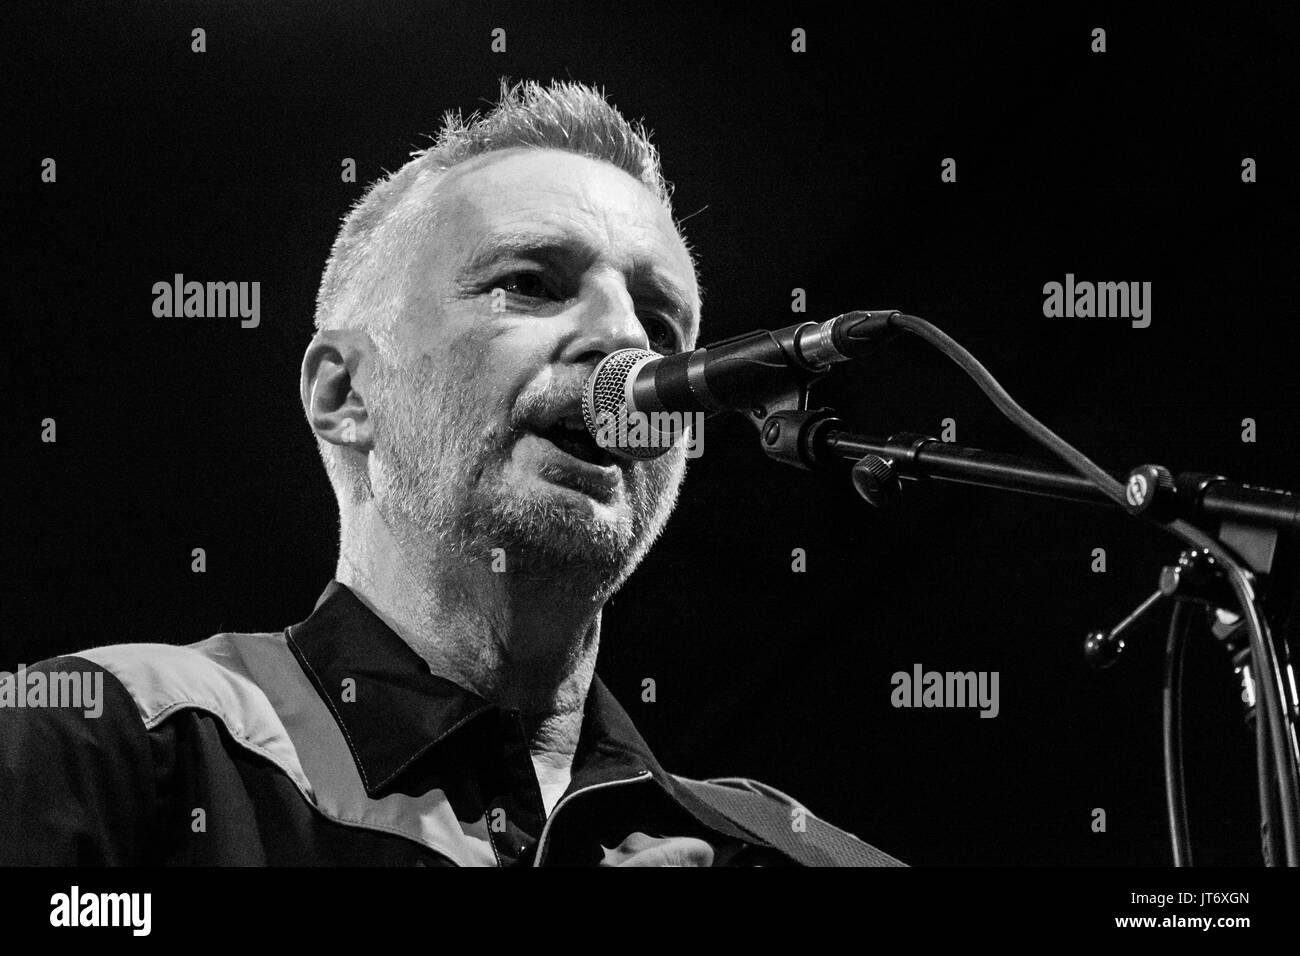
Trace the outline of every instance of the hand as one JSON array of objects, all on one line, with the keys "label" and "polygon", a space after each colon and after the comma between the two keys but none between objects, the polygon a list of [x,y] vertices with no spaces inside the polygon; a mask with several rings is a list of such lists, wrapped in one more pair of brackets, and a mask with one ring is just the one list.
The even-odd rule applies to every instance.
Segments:
[{"label": "hand", "polygon": [[714,857],[713,848],[703,840],[689,837],[651,837],[639,831],[631,834],[615,849],[602,848],[605,856],[600,866],[656,866],[679,867],[711,867]]}]

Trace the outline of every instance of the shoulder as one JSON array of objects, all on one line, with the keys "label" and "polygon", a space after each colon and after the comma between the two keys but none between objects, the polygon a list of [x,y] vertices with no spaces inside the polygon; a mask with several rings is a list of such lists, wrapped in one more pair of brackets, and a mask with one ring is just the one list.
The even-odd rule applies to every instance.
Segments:
[{"label": "shoulder", "polygon": [[742,777],[722,777],[697,780],[675,775],[675,780],[725,816],[806,865],[819,866],[902,866],[906,864],[814,814],[798,800],[776,788],[753,779]]},{"label": "shoulder", "polygon": [[295,706],[303,680],[283,633],[227,634],[186,646],[146,643],[101,646],[25,667],[0,686],[25,695],[19,707],[0,706],[0,808],[0,866],[15,863],[51,864],[136,862],[146,859],[171,785],[163,779],[175,769],[175,755],[182,746],[197,760],[223,760],[218,748],[251,751],[278,766],[306,797],[311,788],[275,705]]},{"label": "shoulder", "polygon": [[119,681],[129,695],[146,730],[154,730],[177,714],[197,711],[213,716],[238,747],[254,752],[280,767],[304,792],[310,789],[295,748],[280,711],[303,693],[304,679],[283,632],[271,633],[221,633],[192,645],[132,644],[111,645],[82,652],[80,656],[99,664]]},{"label": "shoulder", "polygon": [[146,727],[152,729],[179,710],[195,708],[209,711],[235,727],[246,723],[243,717],[259,715],[269,707],[267,696],[256,676],[273,660],[289,656],[282,633],[221,633],[196,643],[182,646],[150,643],[115,644],[83,651],[76,655],[109,671],[127,691]]},{"label": "shoulder", "polygon": [[130,695],[118,680],[97,663],[77,653],[48,659],[32,665],[18,664],[14,671],[0,672],[0,735],[9,750],[21,743],[34,744],[48,742],[57,737],[74,738],[89,743],[117,738],[126,743],[139,734],[140,728],[134,716]]},{"label": "shoulder", "polygon": [[291,658],[282,634],[243,634],[226,633],[186,646],[151,643],[109,644],[45,660],[31,666],[19,665],[13,673],[0,673],[0,718],[10,740],[26,730],[102,739],[153,730],[175,713],[189,709],[204,710],[219,718],[235,737],[259,736],[275,714],[256,674],[281,670]]},{"label": "shoulder", "polygon": [[133,700],[121,682],[97,663],[79,655],[66,655],[0,674],[0,808],[0,865],[65,865],[77,862],[103,864],[136,862],[154,805],[154,763],[150,739],[138,717]]},{"label": "shoulder", "polygon": [[[93,648],[28,666],[0,683],[0,722],[11,741],[23,728],[38,727],[43,732],[109,740],[122,735],[144,737],[181,713],[203,712],[215,718],[236,742],[283,765],[297,766],[273,698],[289,696],[298,668],[283,633],[221,633],[194,644],[182,646],[154,643],[115,644]],[[43,693],[47,696],[31,707],[33,693]],[[14,694],[17,707],[4,705]],[[85,699],[87,705],[62,706]]]}]

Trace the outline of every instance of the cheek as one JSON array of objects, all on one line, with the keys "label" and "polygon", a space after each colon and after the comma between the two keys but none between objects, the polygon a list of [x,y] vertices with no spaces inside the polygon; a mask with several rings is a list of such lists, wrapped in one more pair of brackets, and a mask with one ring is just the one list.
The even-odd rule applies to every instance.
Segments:
[{"label": "cheek", "polygon": [[487,335],[484,330],[476,329],[461,336],[449,344],[441,362],[446,381],[458,383],[459,401],[475,417],[488,414],[494,409],[509,409],[519,391],[520,383],[527,380],[527,362],[518,345],[499,335]]},{"label": "cheek", "polygon": [[549,390],[562,376],[562,369],[554,363],[558,339],[552,324],[540,318],[528,323],[521,323],[473,343],[478,354],[465,356],[464,361],[475,365],[475,386],[486,401],[500,401],[507,409],[513,406],[524,396],[533,395]]}]

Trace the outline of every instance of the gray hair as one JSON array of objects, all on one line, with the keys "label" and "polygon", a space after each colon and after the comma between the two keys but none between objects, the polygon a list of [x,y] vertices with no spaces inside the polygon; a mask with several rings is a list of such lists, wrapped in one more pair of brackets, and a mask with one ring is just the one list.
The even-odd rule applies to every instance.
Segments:
[{"label": "gray hair", "polygon": [[[412,153],[409,162],[371,185],[345,217],[327,262],[316,300],[315,329],[359,328],[367,332],[384,358],[391,354],[391,334],[404,311],[409,275],[408,265],[431,216],[402,202],[409,194],[421,192],[452,167],[485,153],[517,147],[561,149],[613,164],[641,182],[669,209],[672,189],[661,173],[659,154],[642,122],[628,121],[606,98],[604,91],[571,81],[553,81],[545,87],[531,80],[512,85],[502,78],[499,100],[487,114],[474,113],[466,120],[458,110],[447,111],[432,146]],[[344,450],[317,437],[318,448],[341,505],[363,500],[368,493],[366,474]]]}]

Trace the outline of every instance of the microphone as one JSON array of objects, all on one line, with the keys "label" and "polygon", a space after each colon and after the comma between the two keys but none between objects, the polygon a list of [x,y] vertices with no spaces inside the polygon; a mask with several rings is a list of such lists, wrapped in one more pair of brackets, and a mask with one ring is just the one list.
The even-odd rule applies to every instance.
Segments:
[{"label": "microphone", "polygon": [[[749,410],[774,388],[788,384],[792,377],[808,379],[824,373],[833,363],[854,359],[869,351],[894,316],[901,314],[897,310],[852,311],[823,322],[805,322],[775,331],[758,330],[687,352],[666,356],[640,349],[621,349],[602,358],[586,382],[583,406],[584,425],[599,445],[612,454],[635,461],[662,455],[683,432],[686,419],[725,410]],[[639,426],[653,434],[630,442],[627,436]]]}]

